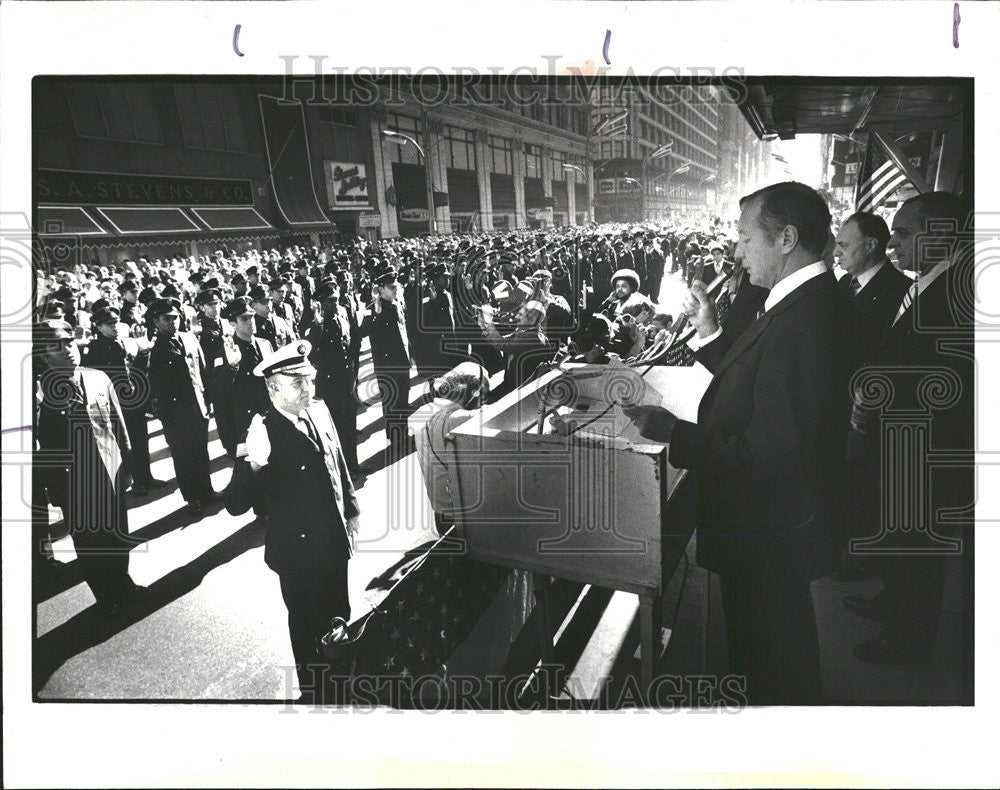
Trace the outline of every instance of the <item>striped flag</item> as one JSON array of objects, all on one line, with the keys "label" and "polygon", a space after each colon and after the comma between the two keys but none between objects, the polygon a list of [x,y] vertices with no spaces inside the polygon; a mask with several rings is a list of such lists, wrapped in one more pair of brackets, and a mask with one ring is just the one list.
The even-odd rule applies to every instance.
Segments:
[{"label": "striped flag", "polygon": [[855,211],[863,211],[870,212],[882,204],[899,188],[910,181],[893,160],[877,134],[870,134],[866,153],[859,172],[855,196]]}]

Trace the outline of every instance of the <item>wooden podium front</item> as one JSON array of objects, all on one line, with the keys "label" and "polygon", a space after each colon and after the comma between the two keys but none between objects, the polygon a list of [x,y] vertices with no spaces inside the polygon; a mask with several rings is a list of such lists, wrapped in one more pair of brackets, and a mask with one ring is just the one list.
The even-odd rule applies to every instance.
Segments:
[{"label": "wooden podium front", "polygon": [[[457,531],[469,557],[534,573],[543,590],[549,576],[636,594],[640,599],[642,684],[648,689],[657,653],[662,593],[677,566],[694,529],[694,488],[686,473],[669,465],[668,446],[641,438],[613,405],[628,390],[633,396],[638,388],[683,419],[694,420],[699,402],[710,377],[703,368],[656,367],[636,370],[569,364],[540,377],[487,408],[451,433],[447,463]],[[568,436],[551,432],[551,417],[539,417],[552,409],[577,421],[578,430]],[[542,655],[546,661],[551,653],[551,624],[547,622],[547,604],[542,595],[539,621],[544,632]]]}]

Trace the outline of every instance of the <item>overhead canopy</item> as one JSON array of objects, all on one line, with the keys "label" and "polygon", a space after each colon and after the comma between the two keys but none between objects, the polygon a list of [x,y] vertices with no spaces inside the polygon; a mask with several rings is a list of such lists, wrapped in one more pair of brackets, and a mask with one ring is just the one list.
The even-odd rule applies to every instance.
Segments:
[{"label": "overhead canopy", "polygon": [[288,226],[331,225],[323,211],[315,190],[305,122],[304,109],[301,103],[262,94],[258,96],[265,138],[265,144],[270,170],[275,205]]},{"label": "overhead canopy", "polygon": [[200,231],[201,229],[178,207],[102,207],[96,209],[104,219],[108,221],[117,233],[124,235]]},{"label": "overhead canopy", "polygon": [[762,138],[775,135],[781,139],[793,139],[796,134],[831,133],[849,136],[857,129],[872,126],[893,133],[943,129],[962,118],[969,81],[944,80],[923,84],[834,83],[790,82],[779,79],[752,79],[731,90],[743,115],[757,136]]},{"label": "overhead canopy", "polygon": [[221,208],[190,208],[191,213],[210,230],[246,230],[269,229],[273,227],[253,207],[225,207]]},{"label": "overhead canopy", "polygon": [[93,235],[106,235],[106,231],[81,207],[75,206],[39,206],[37,210],[37,227],[42,235],[57,236],[70,235],[74,236]]}]

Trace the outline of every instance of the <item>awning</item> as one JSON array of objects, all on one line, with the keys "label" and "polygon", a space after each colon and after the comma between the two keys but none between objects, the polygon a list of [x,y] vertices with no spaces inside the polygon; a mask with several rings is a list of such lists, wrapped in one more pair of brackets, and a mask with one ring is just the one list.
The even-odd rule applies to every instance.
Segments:
[{"label": "awning", "polygon": [[107,235],[106,231],[81,207],[71,206],[38,206],[37,211],[37,222],[36,226],[40,235],[49,236],[61,236],[65,235],[80,236]]},{"label": "awning", "polygon": [[290,103],[288,99],[259,94],[259,102],[275,204],[285,221],[291,226],[318,225],[329,225],[330,221],[323,212],[315,188],[306,132],[304,110],[301,102]]},{"label": "awning", "polygon": [[225,207],[223,208],[190,208],[190,212],[210,230],[216,231],[227,230],[266,230],[273,229],[273,226],[269,223],[252,207]]},{"label": "awning", "polygon": [[197,231],[203,230],[178,207],[102,207],[95,209],[113,228],[116,232],[123,235],[159,233],[171,233]]},{"label": "awning", "polygon": [[878,81],[867,84],[850,81],[819,80],[793,83],[777,78],[751,78],[730,90],[747,122],[758,137],[776,135],[783,139],[792,139],[797,134],[828,133],[850,135],[858,128],[877,127],[888,134],[943,129],[953,122],[961,119],[970,82],[963,80],[935,80],[926,84],[882,84]]}]

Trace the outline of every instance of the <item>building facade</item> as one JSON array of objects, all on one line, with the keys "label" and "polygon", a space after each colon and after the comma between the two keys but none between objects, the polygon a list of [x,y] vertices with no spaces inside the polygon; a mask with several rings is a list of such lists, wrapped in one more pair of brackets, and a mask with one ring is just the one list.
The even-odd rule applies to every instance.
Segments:
[{"label": "building facade", "polygon": [[[675,212],[718,211],[723,178],[739,188],[752,180],[758,164],[745,128],[721,91],[711,86],[673,86],[636,89],[605,83],[584,88],[564,82],[501,83],[471,100],[447,84],[359,82],[307,79],[38,79],[33,88],[35,228],[45,245],[85,249],[88,261],[206,254],[215,250],[314,245],[360,236],[371,239],[458,231],[536,228],[606,221],[668,220]],[[609,115],[624,113],[625,123],[606,125]],[[652,155],[669,141],[670,155]]]}]

